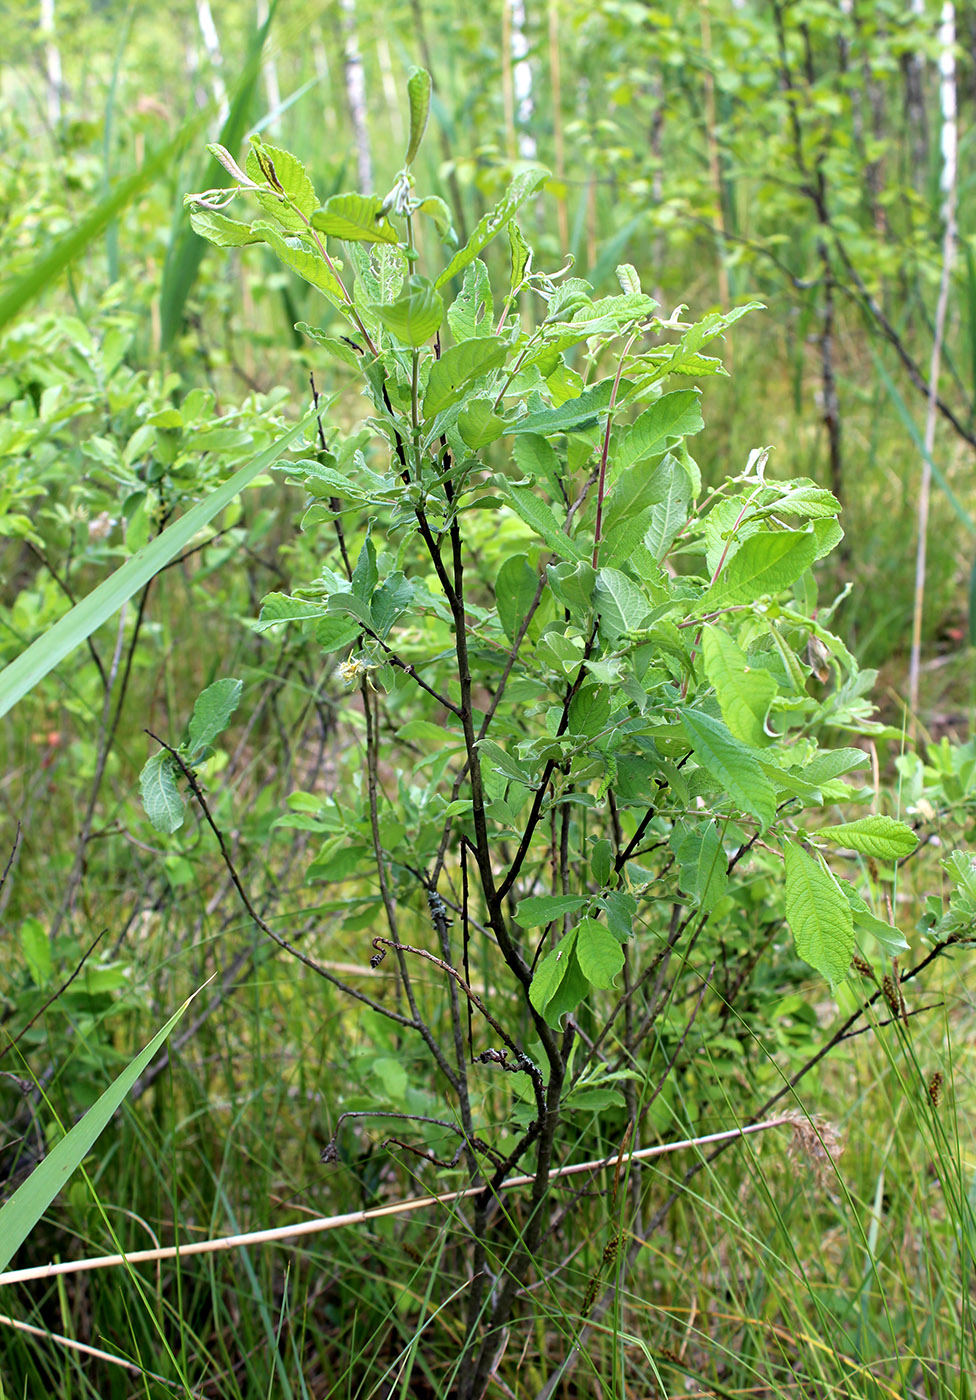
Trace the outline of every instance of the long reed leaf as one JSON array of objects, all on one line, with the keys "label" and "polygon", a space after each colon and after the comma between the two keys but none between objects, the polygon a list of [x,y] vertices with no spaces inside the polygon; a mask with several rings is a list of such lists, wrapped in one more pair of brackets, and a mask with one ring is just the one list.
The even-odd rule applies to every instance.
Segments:
[{"label": "long reed leaf", "polygon": [[971,536],[976,537],[976,523],[955,494],[943,473],[927,450],[925,444],[897,386],[874,349],[869,346],[877,370],[899,415],[920,455],[928,464],[934,478],[960,521]]},{"label": "long reed leaf", "polygon": [[[204,255],[209,245],[193,231],[180,201],[177,208],[164,267],[160,297],[160,341],[164,351],[171,345],[182,324],[184,308],[197,278]],[[261,70],[262,55],[277,6],[277,0],[273,0],[266,19],[256,30],[251,40],[243,73],[238,83],[218,139],[218,143],[234,153],[240,145],[246,132]],[[194,189],[221,187],[227,182],[226,174],[213,157],[209,157],[190,186]]]},{"label": "long reed leaf", "polygon": [[66,656],[117,611],[187,545],[200,530],[242,490],[267,469],[301,434],[312,415],[308,414],[275,443],[193,507],[104,581],[0,672],[0,716],[6,713]]},{"label": "long reed leaf", "polygon": [[102,1095],[84,1117],[68,1131],[0,1210],[0,1271],[5,1270],[16,1251],[28,1236],[68,1179],[83,1161],[120,1106],[138,1077],[152,1060],[190,1004],[192,996],[179,1009]]},{"label": "long reed leaf", "polygon": [[185,145],[196,137],[204,122],[204,114],[200,114],[182,128],[174,140],[146,159],[140,169],[118,183],[107,197],[94,206],[76,227],[26,269],[18,274],[0,294],[0,330],[6,325],[60,276],[103,232],[142,191],[171,166]]}]

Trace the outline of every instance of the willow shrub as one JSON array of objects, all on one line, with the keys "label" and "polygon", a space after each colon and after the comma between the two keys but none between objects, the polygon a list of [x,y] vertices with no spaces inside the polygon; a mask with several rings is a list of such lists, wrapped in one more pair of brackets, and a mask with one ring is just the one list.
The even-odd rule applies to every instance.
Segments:
[{"label": "willow shrub", "polygon": [[[688,442],[704,429],[697,381],[724,371],[709,345],[751,305],[691,322],[661,315],[629,265],[618,268],[619,294],[596,299],[586,280],[537,268],[517,216],[544,188],[546,171],[527,167],[459,249],[444,201],[416,195],[410,168],[426,126],[430,79],[420,70],[410,78],[411,137],[403,169],[388,197],[341,193],[321,204],[301,162],[254,137],[242,169],[223,147],[210,148],[237,185],[187,197],[195,230],[226,249],[261,243],[324,295],[323,326],[299,328],[336,362],[347,424],[360,391],[368,406],[352,430],[330,423],[326,407],[305,455],[281,468],[308,493],[302,526],[319,567],[303,586],[264,598],[259,629],[299,628],[321,651],[335,654],[350,693],[343,723],[361,741],[362,773],[331,794],[296,793],[284,821],[322,836],[308,876],[349,897],[351,942],[373,914],[372,965],[392,955],[397,974],[365,999],[387,1048],[415,1035],[433,1059],[436,1114],[418,1111],[417,1086],[391,1072],[383,1106],[422,1155],[485,1185],[472,1210],[464,1353],[456,1360],[460,1396],[481,1394],[522,1283],[557,1244],[549,1174],[577,1143],[576,1123],[614,1112],[634,1144],[661,1122],[649,1110],[688,1055],[688,1031],[700,1008],[706,1038],[729,1024],[762,959],[799,962],[776,941],[786,917],[798,957],[836,988],[851,969],[908,947],[826,858],[838,845],[888,867],[917,846],[913,830],[884,814],[832,825],[824,809],[868,800],[856,777],[868,756],[836,737],[871,730],[869,684],[818,602],[815,567],[842,539],[836,498],[810,479],[771,480],[762,448],[706,497]],[[183,820],[183,786],[240,697],[231,680],[203,695],[183,748],[160,750],[143,775],[147,809],[169,831]],[[511,1173],[529,1170],[534,1180],[519,1228],[488,1230],[498,1187]],[[481,254],[494,239],[507,238],[506,275],[495,281]],[[241,195],[260,206],[252,223],[224,212]],[[442,1008],[433,1016],[426,985],[433,964]],[[485,987],[476,991],[468,967],[474,945]]]}]

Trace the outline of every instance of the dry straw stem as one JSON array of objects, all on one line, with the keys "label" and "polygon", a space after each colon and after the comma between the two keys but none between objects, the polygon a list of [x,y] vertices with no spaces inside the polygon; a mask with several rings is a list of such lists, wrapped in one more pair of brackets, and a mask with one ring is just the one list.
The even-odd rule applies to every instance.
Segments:
[{"label": "dry straw stem", "polygon": [[117,1355],[89,1345],[70,1337],[65,1336],[5,1315],[0,1314],[0,1324],[42,1339],[54,1342],[67,1349],[76,1351],[84,1355],[113,1365],[120,1366],[131,1374],[152,1379],[175,1390],[180,1388],[175,1383]]},{"label": "dry straw stem", "polygon": [[[47,1279],[54,1276],[231,1250],[245,1246],[301,1237],[390,1216],[404,1214],[438,1204],[450,1204],[482,1194],[488,1187],[476,1186],[463,1190],[412,1198],[381,1207],[300,1222],[275,1228],[187,1244],[32,1267],[0,1273],[0,1285]],[[641,1149],[632,1153],[555,1168],[548,1174],[551,1180],[603,1169],[620,1170],[621,1166],[635,1164],[670,1152],[728,1141],[784,1125],[796,1127],[796,1116],[787,1114],[731,1130]],[[534,1175],[522,1175],[503,1182],[499,1191],[534,1185]]]}]

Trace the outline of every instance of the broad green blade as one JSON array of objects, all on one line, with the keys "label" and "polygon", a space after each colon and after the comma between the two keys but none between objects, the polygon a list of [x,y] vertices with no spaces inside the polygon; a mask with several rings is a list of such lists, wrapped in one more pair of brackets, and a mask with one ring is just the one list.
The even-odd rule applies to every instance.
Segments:
[{"label": "broad green blade", "polygon": [[943,473],[929,454],[912,416],[894,381],[876,352],[869,346],[870,351],[879,374],[895,406],[897,411],[921,457],[928,463],[934,479],[941,489],[952,507],[957,517],[971,536],[976,536],[976,525],[969,513],[955,494]]},{"label": "broad green blade", "polygon": [[235,496],[266,470],[301,434],[313,416],[311,412],[271,447],[254,459],[137,553],[0,672],[0,717],[7,712],[67,655],[116,612],[190,542],[198,531],[231,502]]},{"label": "broad green blade", "polygon": [[25,306],[48,287],[106,228],[141,191],[172,165],[184,145],[197,135],[203,124],[203,113],[183,128],[173,141],[145,160],[140,169],[116,185],[109,196],[94,207],[75,229],[56,242],[52,248],[16,277],[0,295],[0,329],[10,322]]},{"label": "broad green blade", "polygon": [[[187,299],[196,280],[203,257],[209,245],[193,231],[181,199],[178,203],[163,272],[160,299],[161,346],[165,350],[172,342],[180,328]],[[243,73],[237,85],[227,117],[221,130],[218,143],[236,155],[246,131],[260,73],[262,54],[276,8],[276,1],[270,5],[268,17],[253,35]],[[203,165],[191,187],[196,190],[225,186],[228,176],[212,157]]]},{"label": "broad green blade", "polygon": [[0,1273],[6,1270],[13,1256],[74,1172],[82,1162],[119,1108],[135,1081],[152,1060],[190,1004],[191,996],[119,1076],[77,1124],[62,1138],[0,1210]]}]

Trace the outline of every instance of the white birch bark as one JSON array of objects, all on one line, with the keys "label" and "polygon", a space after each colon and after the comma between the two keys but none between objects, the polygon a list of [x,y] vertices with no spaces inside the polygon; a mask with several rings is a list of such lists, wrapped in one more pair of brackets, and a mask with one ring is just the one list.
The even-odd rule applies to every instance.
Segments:
[{"label": "white birch bark", "polygon": [[212,75],[211,82],[214,99],[218,106],[219,120],[222,125],[227,116],[228,108],[226,89],[221,72],[223,59],[219,38],[210,6],[209,0],[197,0],[196,9],[201,36],[212,67]]},{"label": "white birch bark", "polygon": [[346,90],[356,149],[358,181],[360,192],[367,195],[373,191],[373,178],[371,152],[367,118],[366,94],[362,60],[357,34],[356,0],[340,0],[344,40],[344,62]]},{"label": "white birch bark", "polygon": [[931,495],[932,457],[934,446],[938,384],[956,239],[957,155],[957,83],[955,59],[956,14],[953,0],[945,0],[942,7],[939,34],[939,54],[943,211],[944,226],[941,273],[929,374],[928,401],[924,438],[925,454],[923,459],[919,493],[913,626],[909,674],[909,706],[913,730],[918,712],[921,659],[921,635],[924,604],[927,554],[927,537]]},{"label": "white birch bark", "polygon": [[[927,151],[927,127],[924,96],[924,75],[925,59],[919,50],[906,56],[904,63],[905,89],[905,103],[912,157],[912,176],[914,187],[918,190],[923,190],[928,166]],[[921,33],[925,19],[925,0],[911,0],[911,13]]]},{"label": "white birch bark", "polygon": [[[276,66],[269,43],[265,43],[264,56],[262,67],[262,75],[270,113],[276,113],[281,107],[281,97]],[[268,16],[268,7],[267,0],[256,0],[256,10],[257,22],[259,29],[266,23]],[[273,130],[275,122],[269,124]]]},{"label": "white birch bark", "polygon": [[45,55],[47,114],[49,123],[56,127],[61,121],[62,111],[63,74],[60,53],[57,43],[55,29],[55,0],[40,0],[40,32],[44,40]]},{"label": "white birch bark", "polygon": [[528,58],[529,46],[525,31],[526,15],[524,0],[508,0],[510,8],[511,48],[513,67],[513,81],[518,154],[524,160],[534,160],[537,152],[536,141],[530,130],[534,109],[533,84],[531,65]]}]

